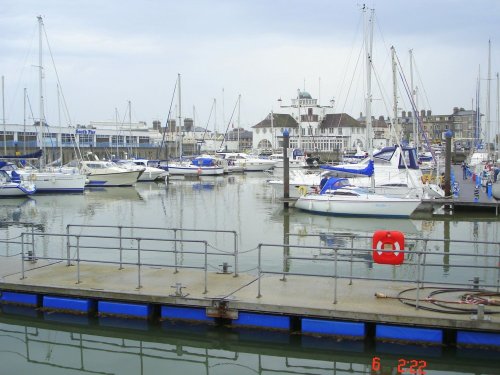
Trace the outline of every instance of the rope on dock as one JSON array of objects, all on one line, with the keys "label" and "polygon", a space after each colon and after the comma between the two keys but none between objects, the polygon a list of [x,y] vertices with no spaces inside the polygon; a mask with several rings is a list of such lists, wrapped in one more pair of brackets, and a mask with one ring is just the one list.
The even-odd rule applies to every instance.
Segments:
[{"label": "rope on dock", "polygon": [[[435,312],[454,314],[469,314],[475,312],[476,309],[461,307],[453,307],[453,305],[463,305],[476,306],[480,304],[496,307],[500,307],[500,293],[492,292],[487,290],[477,289],[443,288],[425,287],[421,287],[420,290],[427,289],[434,289],[434,291],[430,292],[427,298],[420,299],[421,302],[428,302],[436,307],[418,305],[419,309]],[[418,290],[416,287],[404,290],[398,293],[397,297],[388,296],[382,293],[377,293],[374,295],[378,298],[398,299],[401,303],[417,308],[416,298],[403,297],[403,294]],[[459,299],[454,301],[449,300],[435,299],[436,295],[448,293],[456,293],[459,292],[465,292]],[[500,311],[486,311],[483,313],[489,315],[500,314]]]}]

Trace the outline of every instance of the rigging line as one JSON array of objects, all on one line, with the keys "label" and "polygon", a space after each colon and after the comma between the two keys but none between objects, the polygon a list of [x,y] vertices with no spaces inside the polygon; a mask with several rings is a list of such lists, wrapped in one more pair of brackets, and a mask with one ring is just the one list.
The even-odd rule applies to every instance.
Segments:
[{"label": "rigging line", "polygon": [[[348,69],[351,65],[351,61],[354,51],[354,46],[358,44],[355,42],[359,35],[359,30],[361,29],[360,25],[362,25],[363,18],[362,14],[358,19],[358,24],[356,28],[356,32],[351,43],[351,48],[347,62],[344,67],[344,70],[342,74],[343,79],[340,85],[339,96],[340,97],[348,98],[353,79],[351,81],[348,91],[347,95],[343,95],[345,82],[348,75]],[[357,61],[354,67],[354,69],[356,72],[359,61],[359,54]],[[346,101],[345,99],[343,108],[344,110]],[[361,54],[362,48],[361,46],[360,52]],[[354,73],[350,76],[354,77]]]},{"label": "rigging line", "polygon": [[423,134],[426,146],[428,151],[430,151],[432,156],[435,161],[437,158],[431,146],[430,148],[430,142],[424,129],[423,130],[422,120],[418,113],[418,109],[416,108],[416,104],[411,94],[411,88],[410,88],[407,80],[402,71],[401,63],[397,54],[395,54],[398,66],[398,71],[406,92],[411,103],[414,114],[417,119],[417,123],[421,134]]},{"label": "rigging line", "polygon": [[63,101],[64,106],[69,124],[70,125],[72,125],[72,123],[67,104],[63,90],[62,85],[59,78],[58,72],[56,67],[55,62],[50,45],[44,24],[42,23],[45,38],[53,66],[53,67],[57,81],[59,85],[60,90]]},{"label": "rigging line", "polygon": [[212,104],[211,108],[205,129],[202,139],[203,142],[207,133],[210,120],[215,106],[215,98]]},{"label": "rigging line", "polygon": [[[405,170],[408,171],[408,167],[406,159],[404,156],[404,151],[401,144],[400,134],[395,131],[395,122],[398,119],[394,119],[389,116],[389,119],[391,123],[391,128],[392,132],[395,137],[396,141],[400,146],[401,156],[401,160],[402,158],[405,168]],[[370,61],[371,68],[373,72],[376,79],[384,106],[387,113],[390,113],[388,109],[386,99],[382,90],[381,89],[381,84],[377,73],[373,65],[373,61]],[[413,178],[412,174],[407,174],[413,186],[416,186],[416,183]]]},{"label": "rigging line", "polygon": [[360,48],[358,56],[356,63],[354,67],[354,71],[351,77],[351,79],[347,93],[345,97],[344,104],[342,107],[342,111],[339,117],[338,123],[337,124],[337,128],[340,127],[341,121],[345,112],[345,110],[347,103],[347,98],[349,97],[351,90],[353,86],[355,72],[357,71],[362,54],[364,48]]},{"label": "rigging line", "polygon": [[418,80],[421,84],[421,87],[423,91],[426,104],[427,108],[431,109],[432,110],[430,102],[428,98],[427,93],[419,72],[419,71],[415,61],[414,63],[414,67],[417,74]]},{"label": "rigging line", "polygon": [[219,148],[220,149],[221,149],[223,144],[226,139],[227,133],[229,129],[229,125],[231,124],[231,121],[234,115],[235,111],[237,107],[237,105],[240,99],[240,97],[238,97],[238,100],[237,100],[233,109],[233,111],[230,118],[227,126],[226,129],[223,139]]},{"label": "rigging line", "polygon": [[[167,118],[167,120],[165,128],[160,146],[157,151],[157,159],[160,159],[160,154],[163,147],[165,143],[165,139],[167,132],[171,114],[173,102],[175,98],[175,94],[177,89],[178,81],[176,78],[175,82],[174,89],[172,93],[172,96],[168,113]],[[167,160],[168,158],[168,144],[166,148],[167,152]]]}]

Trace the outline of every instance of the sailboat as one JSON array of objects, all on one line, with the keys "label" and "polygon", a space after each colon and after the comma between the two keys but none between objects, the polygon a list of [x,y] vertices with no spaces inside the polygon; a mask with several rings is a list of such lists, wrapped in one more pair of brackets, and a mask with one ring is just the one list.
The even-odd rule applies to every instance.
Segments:
[{"label": "sailboat", "polygon": [[[371,174],[371,190],[350,184],[346,178],[326,177],[321,181],[319,193],[308,193],[298,198],[295,207],[300,209],[317,213],[337,215],[386,217],[408,217],[421,204],[421,197],[410,198],[374,193],[375,180],[373,174],[373,166],[374,162],[372,141],[371,106],[371,66],[372,62],[371,49],[371,36],[365,40],[366,56],[367,87],[366,110],[367,137],[370,153],[365,172]],[[371,17],[367,18],[368,22],[367,27],[371,34],[373,26],[373,10],[371,10]],[[365,13],[366,8],[362,8]]]},{"label": "sailboat", "polygon": [[44,111],[43,88],[43,60],[42,45],[43,23],[42,17],[38,15],[39,31],[39,80],[40,102],[40,111],[39,132],[42,149],[42,154],[40,158],[40,168],[18,168],[16,172],[20,174],[22,179],[33,181],[36,187],[36,192],[39,193],[83,192],[86,180],[86,176],[77,169],[67,170],[63,170],[60,168],[50,168],[45,167],[43,151],[44,150],[43,127],[46,125]]}]

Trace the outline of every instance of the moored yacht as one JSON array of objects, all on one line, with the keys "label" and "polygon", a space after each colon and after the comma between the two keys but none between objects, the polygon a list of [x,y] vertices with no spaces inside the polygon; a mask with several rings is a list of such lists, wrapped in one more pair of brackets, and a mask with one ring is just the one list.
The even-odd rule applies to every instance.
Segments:
[{"label": "moored yacht", "polygon": [[219,152],[215,155],[232,163],[237,166],[242,167],[245,172],[252,171],[265,171],[274,168],[277,163],[277,160],[263,159],[257,157],[253,157],[247,154],[243,153]]}]

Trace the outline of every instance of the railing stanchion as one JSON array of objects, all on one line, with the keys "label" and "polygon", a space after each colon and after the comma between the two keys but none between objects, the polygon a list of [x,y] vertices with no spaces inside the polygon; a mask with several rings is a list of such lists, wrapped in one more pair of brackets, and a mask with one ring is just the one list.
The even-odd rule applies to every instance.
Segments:
[{"label": "railing stanchion", "polygon": [[123,254],[122,235],[122,226],[118,226],[119,232],[119,269],[122,270],[123,268]]},{"label": "railing stanchion", "polygon": [[334,302],[332,303],[337,304],[337,283],[338,279],[337,274],[337,268],[338,262],[337,264],[338,252],[338,248],[335,248],[334,251]]},{"label": "railing stanchion", "polygon": [[69,234],[70,230],[70,225],[67,225],[66,230],[66,243],[67,261],[67,266],[71,266],[70,255],[70,238]]},{"label": "railing stanchion", "polygon": [[353,255],[354,249],[353,251],[354,245],[354,236],[351,236],[350,239],[351,240],[350,243],[351,247],[350,256],[350,276],[349,285],[350,285],[354,284],[352,283],[353,265]]},{"label": "railing stanchion", "polygon": [[141,281],[141,248],[140,243],[141,239],[139,238],[136,239],[137,243],[137,256],[138,274],[138,284],[137,289],[141,289],[142,288]]},{"label": "railing stanchion", "polygon": [[419,309],[420,287],[420,267],[422,254],[419,250],[417,260],[417,266],[416,281],[417,285],[416,294],[415,308],[418,310]]},{"label": "railing stanchion", "polygon": [[258,293],[257,298],[261,298],[262,297],[261,292],[261,274],[262,270],[261,267],[261,250],[262,244],[259,244],[258,247]]},{"label": "railing stanchion", "polygon": [[76,249],[77,265],[77,284],[81,283],[80,282],[80,236],[78,236],[76,237],[77,241]]},{"label": "railing stanchion", "polygon": [[175,269],[174,273],[178,273],[178,269],[177,267],[178,263],[178,259],[177,242],[177,229],[173,229],[174,233],[174,247]]},{"label": "railing stanchion", "polygon": [[237,277],[238,275],[238,239],[237,234],[234,230],[233,232],[234,236],[234,247],[235,251],[234,262],[235,262],[234,267],[234,277]]},{"label": "railing stanchion", "polygon": [[25,253],[24,249],[25,241],[25,236],[23,232],[21,235],[22,240],[21,243],[21,279],[25,279],[25,266],[24,268],[25,257],[24,253]]},{"label": "railing stanchion", "polygon": [[204,260],[205,258],[204,271],[204,293],[202,294],[207,294],[208,292],[207,286],[208,280],[208,244],[205,240],[204,244],[205,246],[205,255]]}]

